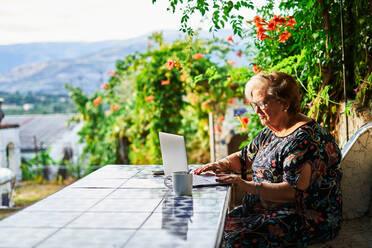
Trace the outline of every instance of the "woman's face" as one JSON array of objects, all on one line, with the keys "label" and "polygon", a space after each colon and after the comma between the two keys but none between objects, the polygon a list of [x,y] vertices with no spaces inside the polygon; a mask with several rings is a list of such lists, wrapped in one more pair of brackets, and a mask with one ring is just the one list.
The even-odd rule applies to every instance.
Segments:
[{"label": "woman's face", "polygon": [[281,123],[284,119],[286,114],[284,111],[284,107],[282,103],[266,94],[266,86],[258,87],[252,90],[251,95],[252,93],[251,103],[255,111],[258,115],[260,119],[262,124],[268,126],[276,126]]}]

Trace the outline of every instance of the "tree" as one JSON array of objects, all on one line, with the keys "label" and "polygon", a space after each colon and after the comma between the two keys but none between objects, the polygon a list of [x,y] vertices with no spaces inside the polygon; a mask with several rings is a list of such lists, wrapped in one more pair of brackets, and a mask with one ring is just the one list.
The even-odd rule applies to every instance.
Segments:
[{"label": "tree", "polygon": [[[258,17],[264,19],[261,24],[271,22],[275,17],[292,16],[296,22],[292,29],[286,30],[291,33],[291,38],[285,43],[277,42],[264,36],[259,36],[255,43],[256,55],[255,64],[262,69],[268,71],[278,70],[286,72],[294,76],[302,83],[303,99],[302,105],[303,109],[308,115],[321,122],[333,130],[339,117],[336,113],[343,99],[343,88],[340,25],[340,2],[327,0],[317,0],[283,1],[278,4],[280,13],[274,13],[275,1],[269,0],[261,7],[256,9]],[[362,106],[371,106],[372,80],[371,72],[372,68],[372,17],[371,13],[372,5],[370,1],[364,0],[360,1],[344,1],[341,6],[345,14],[345,27],[346,67],[347,107],[353,102]],[[169,10],[174,12],[180,8],[183,12],[181,20],[181,30],[193,33],[187,22],[197,12],[211,19],[211,30],[217,30],[223,27],[223,23],[231,22],[234,34],[244,37],[256,35],[260,28],[250,20],[245,20],[253,24],[251,29],[242,29],[243,18],[239,15],[240,8],[253,8],[252,2],[233,1],[229,0],[198,1],[169,0]],[[348,113],[347,108],[344,113]]]}]

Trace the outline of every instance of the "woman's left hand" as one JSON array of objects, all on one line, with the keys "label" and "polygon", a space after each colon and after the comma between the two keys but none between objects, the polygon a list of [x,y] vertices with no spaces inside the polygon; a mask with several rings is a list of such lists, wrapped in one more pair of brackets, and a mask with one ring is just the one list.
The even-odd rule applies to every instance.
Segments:
[{"label": "woman's left hand", "polygon": [[234,174],[216,174],[216,180],[217,182],[233,184],[237,184],[242,181],[240,175]]}]

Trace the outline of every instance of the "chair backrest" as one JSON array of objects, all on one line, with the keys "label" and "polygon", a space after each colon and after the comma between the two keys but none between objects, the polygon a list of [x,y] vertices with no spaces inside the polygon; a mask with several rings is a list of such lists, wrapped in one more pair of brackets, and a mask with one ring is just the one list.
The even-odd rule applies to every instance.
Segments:
[{"label": "chair backrest", "polygon": [[342,150],[342,156],[341,167],[343,171],[342,186],[341,184],[343,195],[343,215],[345,219],[351,219],[360,217],[366,214],[371,203],[372,185],[372,121],[359,129],[344,146]]}]

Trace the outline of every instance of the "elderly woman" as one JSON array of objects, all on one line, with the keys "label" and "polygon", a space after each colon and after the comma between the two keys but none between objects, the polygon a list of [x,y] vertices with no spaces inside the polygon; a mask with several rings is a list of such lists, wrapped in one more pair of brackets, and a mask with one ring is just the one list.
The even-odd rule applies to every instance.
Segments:
[{"label": "elderly woman", "polygon": [[[341,157],[339,149],[332,136],[322,127],[313,120],[299,112],[300,103],[299,88],[295,80],[285,73],[275,72],[270,74],[259,74],[253,77],[246,85],[245,94],[258,115],[262,123],[266,126],[253,141],[239,152],[232,154],[221,160],[203,166],[194,172],[198,174],[208,171],[215,171],[220,182],[230,183],[246,192],[241,205],[230,212],[227,218],[224,237],[224,247],[302,247],[312,243],[325,241],[334,238],[338,233],[342,219],[342,197],[340,187],[340,182],[342,174],[339,167]],[[252,171],[252,178],[247,179],[247,171]]]}]

